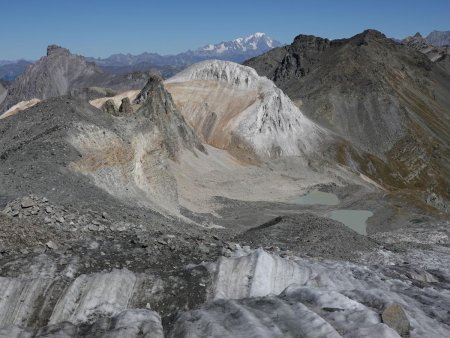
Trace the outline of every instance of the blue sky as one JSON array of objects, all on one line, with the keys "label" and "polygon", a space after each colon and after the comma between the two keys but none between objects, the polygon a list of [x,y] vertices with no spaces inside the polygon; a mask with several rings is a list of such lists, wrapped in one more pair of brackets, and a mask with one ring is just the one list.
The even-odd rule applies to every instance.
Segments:
[{"label": "blue sky", "polygon": [[262,31],[283,42],[290,43],[297,34],[304,33],[330,38],[350,37],[368,28],[375,28],[392,37],[405,37],[418,31],[425,35],[434,30],[450,30],[450,0],[433,1],[401,0],[328,0],[304,1],[262,0],[246,1],[224,0],[220,1],[192,0],[177,1],[111,0],[0,0],[0,60],[21,58],[36,59],[45,54],[46,45],[56,43],[68,48],[73,52],[88,56],[104,57],[117,52],[126,52],[137,54],[145,51],[172,54],[199,47],[209,43],[224,41]]}]

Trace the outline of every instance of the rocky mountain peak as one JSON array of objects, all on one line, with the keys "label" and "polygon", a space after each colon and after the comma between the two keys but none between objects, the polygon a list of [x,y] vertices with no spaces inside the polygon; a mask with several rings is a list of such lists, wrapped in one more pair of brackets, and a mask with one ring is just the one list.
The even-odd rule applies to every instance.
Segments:
[{"label": "rocky mountain peak", "polygon": [[301,34],[301,35],[296,36],[292,45],[296,47],[297,48],[305,49],[318,50],[322,50],[331,44],[329,39],[318,37],[311,35],[305,35]]},{"label": "rocky mountain peak", "polygon": [[434,45],[428,41],[428,37],[424,38],[420,33],[417,33],[413,36],[409,36],[401,41],[401,43],[409,47],[417,50],[424,54],[433,62],[439,61],[449,54],[449,49],[445,47],[441,47]]},{"label": "rocky mountain peak", "polygon": [[[201,143],[190,127],[189,127],[180,113],[177,109],[170,93],[165,89],[162,76],[152,74],[146,84],[134,101],[134,104],[141,105],[136,113],[148,119],[152,125],[156,127],[161,138],[161,143],[168,153],[169,158],[175,159],[182,148],[193,150],[195,148],[201,151],[206,151]],[[144,125],[146,121],[141,124]]]},{"label": "rocky mountain peak", "polygon": [[362,32],[363,33],[358,34],[351,38],[358,46],[367,45],[372,42],[390,42],[391,40],[387,38],[384,34],[376,30],[372,29],[368,29]]},{"label": "rocky mountain peak", "polygon": [[62,53],[69,54],[71,54],[69,50],[58,45],[52,44],[54,45],[49,45],[47,48],[47,56],[49,56]]},{"label": "rocky mountain peak", "polygon": [[386,37],[384,34],[377,30],[373,29],[366,29],[368,30],[364,30],[361,34],[357,34],[359,35],[367,37],[371,37],[375,38],[386,39]]},{"label": "rocky mountain peak", "polygon": [[418,31],[415,35],[411,36],[408,37],[403,40],[402,39],[402,43],[408,46],[419,50],[424,49],[429,47],[429,45],[427,41],[422,36]]},{"label": "rocky mountain peak", "polygon": [[150,97],[154,96],[154,94],[158,92],[162,93],[165,91],[163,83],[163,80],[161,76],[157,74],[152,74],[148,80],[146,84],[140,92],[134,101],[134,103],[138,104],[142,104],[143,103]]},{"label": "rocky mountain peak", "polygon": [[25,72],[15,79],[11,85],[6,97],[0,103],[0,112],[4,112],[19,102],[34,99],[45,99],[59,96],[69,94],[82,97],[87,95],[91,98],[94,96],[103,96],[103,92],[114,90],[136,89],[141,88],[146,82],[148,78],[148,73],[144,72],[136,72],[128,74],[109,74],[105,72],[99,67],[82,56],[71,53],[68,49],[55,45],[49,45],[47,48],[47,55],[42,57],[32,65],[27,68]]}]

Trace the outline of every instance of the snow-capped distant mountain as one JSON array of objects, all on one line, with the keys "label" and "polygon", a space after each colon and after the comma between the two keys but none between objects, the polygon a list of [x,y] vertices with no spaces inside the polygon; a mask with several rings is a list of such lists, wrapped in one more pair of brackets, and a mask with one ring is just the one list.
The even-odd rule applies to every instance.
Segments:
[{"label": "snow-capped distant mountain", "polygon": [[128,72],[131,70],[142,70],[150,68],[154,68],[160,70],[164,75],[169,76],[194,63],[210,59],[218,59],[240,63],[248,59],[264,53],[273,48],[282,46],[282,44],[263,33],[259,32],[249,36],[238,38],[233,40],[216,44],[209,44],[201,48],[174,55],[162,55],[155,53],[143,53],[138,55],[124,54],[115,54],[105,59],[95,58],[87,58],[91,61],[108,70],[115,72]]},{"label": "snow-capped distant mountain", "polygon": [[273,48],[282,46],[282,44],[266,35],[265,33],[258,32],[244,38],[239,38],[226,42],[222,42],[218,44],[209,44],[195,51],[197,53],[203,55],[220,56],[227,55],[234,56],[241,55],[245,57],[252,57],[265,52]]}]

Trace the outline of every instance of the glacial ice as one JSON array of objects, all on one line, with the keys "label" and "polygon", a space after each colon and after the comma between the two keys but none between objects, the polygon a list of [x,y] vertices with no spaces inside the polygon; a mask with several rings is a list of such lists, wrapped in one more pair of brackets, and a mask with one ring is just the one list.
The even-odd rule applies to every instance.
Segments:
[{"label": "glacial ice", "polygon": [[131,298],[136,280],[135,274],[125,269],[123,270],[114,270],[109,273],[99,273],[87,275],[82,275],[75,279],[64,294],[58,301],[48,324],[53,324],[64,321],[69,321],[75,324],[84,322],[88,322],[97,317],[108,317],[119,313],[127,308],[129,299]]},{"label": "glacial ice", "polygon": [[[446,337],[450,335],[450,287],[447,260],[430,250],[413,250],[392,255],[384,255],[380,265],[371,265],[348,262],[296,257],[281,257],[267,252],[262,249],[254,250],[247,248],[235,252],[232,257],[221,257],[218,261],[203,264],[208,268],[211,278],[208,288],[208,301],[196,309],[179,313],[169,333],[171,337],[344,337],[399,337],[396,331],[383,323],[380,315],[390,304],[399,304],[405,312],[410,326],[410,337]],[[0,278],[0,337],[72,337],[78,335],[103,333],[98,337],[163,337],[162,323],[158,314],[148,310],[133,308],[141,290],[143,279],[151,276],[136,274],[125,269],[79,276],[66,284],[58,284],[61,280],[54,273],[54,267],[46,257],[47,264],[36,264],[16,277]],[[40,329],[29,319],[52,308],[50,319]],[[372,259],[374,264],[378,263],[380,253],[361,257],[362,263]],[[411,259],[412,263],[405,267],[398,262],[402,259]],[[431,269],[421,266],[419,262],[430,262]]]},{"label": "glacial ice", "polygon": [[[211,302],[199,309],[180,315],[173,332],[197,336],[215,334],[222,336],[257,336],[256,331],[263,337],[295,337],[297,332],[302,332],[309,337],[330,336],[359,337],[398,337],[397,333],[382,323],[380,315],[384,308],[393,303],[401,304],[411,325],[410,337],[442,337],[450,335],[450,316],[448,312],[450,308],[450,296],[449,285],[445,283],[432,283],[425,288],[416,287],[410,279],[393,277],[394,272],[382,267],[361,265],[348,262],[339,262],[292,257],[288,259],[275,256],[260,249],[247,254],[241,252],[235,257],[226,258],[222,256],[216,264],[209,267],[214,276],[214,280],[210,294]],[[305,316],[311,319],[306,322],[298,319]]]}]

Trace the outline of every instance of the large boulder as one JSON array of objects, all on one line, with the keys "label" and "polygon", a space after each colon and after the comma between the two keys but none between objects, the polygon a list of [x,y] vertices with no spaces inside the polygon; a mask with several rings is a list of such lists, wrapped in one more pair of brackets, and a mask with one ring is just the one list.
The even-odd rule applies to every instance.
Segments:
[{"label": "large boulder", "polygon": [[119,115],[116,113],[118,113],[117,109],[113,101],[113,100],[110,99],[106,101],[101,108],[104,112],[114,115]]},{"label": "large boulder", "polygon": [[410,328],[410,324],[408,319],[401,305],[397,304],[391,304],[385,308],[382,314],[382,319],[384,323],[398,332],[401,336],[405,336],[409,335]]}]

